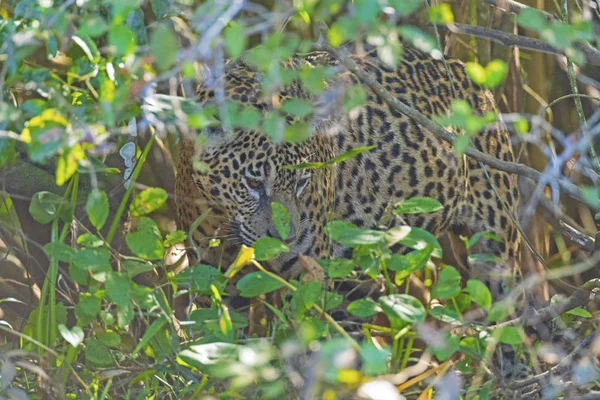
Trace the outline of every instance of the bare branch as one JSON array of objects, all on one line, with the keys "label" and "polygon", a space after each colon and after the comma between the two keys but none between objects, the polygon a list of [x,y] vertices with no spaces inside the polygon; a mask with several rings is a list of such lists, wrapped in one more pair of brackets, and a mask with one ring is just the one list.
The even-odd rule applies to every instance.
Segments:
[{"label": "bare branch", "polygon": [[[435,123],[418,111],[401,102],[390,94],[375,78],[366,72],[355,63],[345,52],[335,48],[325,42],[324,38],[326,34],[319,39],[315,45],[316,48],[329,53],[340,61],[349,71],[353,73],[367,86],[392,107],[403,114],[413,119],[422,126],[435,134],[442,139],[450,143],[454,143],[456,136]],[[583,202],[584,200],[578,187],[566,179],[547,173],[543,174],[523,164],[507,162],[501,160],[477,150],[471,147],[467,147],[464,152],[468,156],[493,168],[507,172],[524,176],[536,182],[544,181],[549,183],[556,182],[566,194]]]},{"label": "bare branch", "polygon": [[[565,56],[565,50],[559,48],[541,40],[508,33],[497,30],[476,26],[461,24],[450,24],[448,25],[438,25],[439,28],[458,34],[473,36],[490,40],[508,47],[518,47],[523,49],[541,52],[561,56]],[[576,43],[575,47],[584,54],[588,63],[596,66],[600,66],[600,52],[591,47],[581,43]]]}]

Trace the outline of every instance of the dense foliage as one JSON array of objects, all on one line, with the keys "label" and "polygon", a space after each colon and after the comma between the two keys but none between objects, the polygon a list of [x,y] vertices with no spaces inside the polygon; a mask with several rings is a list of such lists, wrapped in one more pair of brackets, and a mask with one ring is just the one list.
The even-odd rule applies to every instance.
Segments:
[{"label": "dense foliage", "polygon": [[[590,64],[598,70],[598,8],[588,1],[564,2],[545,11],[499,1],[446,3],[411,0],[194,1],[190,0],[12,0],[0,3],[0,259],[17,267],[17,275],[2,275],[3,280],[20,282],[16,289],[2,288],[4,318],[0,397],[5,398],[247,398],[425,398],[500,398],[505,385],[553,398],[598,389],[597,345],[581,356],[595,338],[598,317],[592,293],[597,284],[588,270],[597,270],[593,240],[584,230],[595,232],[593,213],[600,209],[597,157],[592,145],[600,129],[597,105],[600,84],[583,73]],[[548,166],[529,162],[541,172],[524,215],[530,220],[538,202],[554,198],[554,218],[567,224],[570,230],[538,228],[544,253],[541,273],[533,276],[532,287],[546,285],[548,279],[577,277],[549,291],[553,300],[535,316],[517,319],[513,299],[494,303],[488,287],[445,262],[446,246],[424,229],[406,227],[369,231],[340,220],[327,224],[328,237],[353,249],[351,259],[303,260],[303,277],[287,281],[260,264],[289,250],[279,239],[264,237],[242,250],[232,266],[193,265],[181,270],[184,246],[190,247],[190,232],[178,231],[173,218],[173,164],[177,162],[176,145],[181,135],[193,135],[202,146],[202,129],[217,124],[256,129],[277,141],[302,141],[312,133],[303,119],[314,111],[311,103],[295,98],[266,114],[225,102],[220,108],[200,107],[193,100],[194,86],[223,68],[225,60],[243,55],[263,74],[267,93],[297,78],[312,93],[319,93],[334,70],[323,67],[290,72],[279,65],[294,54],[309,52],[320,37],[334,47],[361,41],[376,47],[380,60],[393,66],[402,55],[403,43],[410,43],[440,59],[449,49],[465,59],[470,78],[498,95],[501,108],[512,111],[504,118],[525,153],[532,142],[540,145],[530,158],[547,156]],[[490,27],[496,14],[507,31],[540,37],[533,45],[565,63],[566,95],[541,94],[541,111],[518,106],[507,93],[522,82],[532,92],[537,72],[527,63],[540,55],[530,43],[522,46],[533,51],[504,58],[485,47],[496,31],[484,28],[460,51],[448,32],[466,29],[454,20]],[[386,315],[360,327],[361,335],[349,334],[344,324],[327,313],[342,303],[344,293],[323,282],[355,279],[357,269],[384,286],[388,296],[358,299],[346,306],[349,313],[359,318]],[[449,113],[434,122],[462,133],[454,143],[457,154],[468,150],[470,136],[497,119],[496,115],[475,116],[467,103],[457,100]],[[226,286],[238,274],[245,275],[235,285],[242,297],[255,298],[280,290],[287,294],[277,307],[264,296],[260,300],[274,318],[257,320],[228,308]],[[514,360],[524,358],[534,380],[528,384],[504,379],[494,365],[494,348],[501,343],[514,349]],[[173,317],[173,297],[195,295],[209,299],[182,323]],[[442,206],[431,198],[412,198],[394,206],[395,215],[434,212]],[[562,173],[573,172],[571,191],[582,201],[564,200],[568,214],[558,218]],[[290,219],[283,205],[272,203],[273,219],[281,237],[287,237]],[[365,102],[365,90],[358,84],[344,93],[345,112]],[[556,326],[561,333],[545,340],[530,334],[534,321]],[[470,259],[492,257],[471,251],[484,234],[459,237]],[[369,149],[361,147],[328,162],[293,167],[297,168],[327,168]],[[553,121],[549,109],[562,99],[571,103],[563,121]],[[425,304],[409,292],[411,277],[418,280],[430,301]],[[390,248],[399,242],[412,250],[406,254],[395,254]],[[508,35],[511,45],[520,45],[524,36]],[[287,125],[284,114],[296,116],[297,122]],[[315,29],[322,20],[329,26],[327,31]],[[562,369],[542,375],[557,363]],[[569,353],[568,364],[558,364]]]}]

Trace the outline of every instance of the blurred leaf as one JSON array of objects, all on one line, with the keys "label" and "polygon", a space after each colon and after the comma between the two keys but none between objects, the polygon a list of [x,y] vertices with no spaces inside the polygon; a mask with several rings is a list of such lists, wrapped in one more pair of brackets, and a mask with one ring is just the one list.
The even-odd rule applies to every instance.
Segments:
[{"label": "blurred leaf", "polygon": [[[83,271],[89,272],[95,275],[107,273],[111,270],[110,259],[110,254],[106,248],[90,248],[80,250],[71,256],[71,261],[74,265],[76,267]],[[99,279],[101,277],[95,277]]]},{"label": "blurred leaf", "polygon": [[155,60],[158,70],[164,71],[172,67],[176,61],[177,52],[179,48],[179,44],[176,36],[174,32],[164,24],[159,24],[151,36],[150,45],[150,49],[155,58]]},{"label": "blurred leaf", "polygon": [[79,324],[82,325],[87,325],[92,322],[100,311],[100,299],[88,293],[81,293],[79,296],[79,301],[75,308],[75,315]]},{"label": "blurred leaf", "polygon": [[108,198],[105,192],[101,190],[96,189],[91,191],[88,196],[86,204],[86,212],[90,221],[95,228],[99,230],[103,227],[108,217],[109,213],[109,203]]},{"label": "blurred leaf", "polygon": [[326,225],[325,230],[326,234],[332,239],[348,247],[355,247],[359,245],[363,245],[376,244],[382,241],[385,237],[385,233],[380,231],[371,230],[358,228],[354,225],[343,221],[332,221]]},{"label": "blurred leaf", "polygon": [[225,46],[230,57],[232,58],[236,58],[240,56],[245,48],[246,44],[246,36],[244,30],[244,26],[236,22],[232,22],[225,30]]},{"label": "blurred leaf", "polygon": [[357,147],[349,150],[342,154],[337,156],[329,161],[325,162],[329,165],[342,162],[358,155],[371,150],[377,146],[364,146],[362,147]]},{"label": "blurred leaf", "polygon": [[62,202],[63,204],[61,208],[65,206],[61,197],[50,192],[45,191],[41,191],[34,194],[29,207],[29,212],[34,220],[42,224],[46,224],[53,221],[57,216]]},{"label": "blurred leaf", "polygon": [[410,231],[406,237],[399,242],[401,244],[412,249],[419,250],[426,248],[429,245],[433,246],[432,256],[438,258],[442,258],[442,249],[440,244],[433,234],[421,228],[411,227]]},{"label": "blurred leaf", "polygon": [[487,64],[485,68],[486,72],[486,79],[483,86],[490,88],[495,88],[499,86],[505,79],[508,72],[508,67],[504,61],[500,60],[492,60]]},{"label": "blurred leaf", "polygon": [[58,324],[58,329],[62,337],[75,348],[79,346],[83,342],[84,338],[84,333],[82,329],[78,326],[74,326],[70,331],[68,327],[63,324]]},{"label": "blurred leaf", "polygon": [[446,3],[439,4],[434,4],[430,7],[429,12],[429,18],[431,23],[438,24],[449,24],[454,22],[454,16],[450,4]]},{"label": "blurred leaf", "polygon": [[284,141],[292,143],[301,143],[307,140],[310,136],[311,131],[310,126],[306,123],[301,122],[297,122],[287,126],[284,131]]},{"label": "blurred leaf", "polygon": [[249,298],[254,297],[271,292],[283,287],[283,283],[261,272],[254,272],[245,276],[237,283],[236,287],[240,292],[240,296]]},{"label": "blurred leaf", "polygon": [[97,16],[91,16],[84,19],[84,22],[80,26],[77,32],[79,36],[86,35],[90,37],[95,38],[102,36],[108,30],[108,26],[106,22],[103,17]]},{"label": "blurred leaf", "polygon": [[127,25],[123,24],[119,24],[110,27],[108,37],[109,44],[115,47],[116,53],[120,56],[124,56],[135,52],[137,43],[137,39],[135,34]]},{"label": "blurred leaf", "polygon": [[80,145],[76,143],[72,148],[63,150],[58,159],[56,167],[56,185],[61,186],[69,180],[73,174],[77,171],[78,167],[79,161],[85,159],[85,155]]},{"label": "blurred leaf", "polygon": [[517,20],[518,24],[524,27],[538,32],[546,28],[547,24],[546,20],[540,11],[532,7],[528,7],[521,10],[517,16]]},{"label": "blurred leaf", "polygon": [[290,251],[290,249],[278,239],[270,237],[262,237],[257,240],[253,245],[255,258],[259,261],[263,261],[271,259],[280,254],[285,253]]},{"label": "blurred leaf", "polygon": [[462,322],[459,314],[454,310],[448,308],[444,306],[434,306],[429,311],[429,315],[447,324],[450,324],[458,326],[462,326],[464,322]]},{"label": "blurred leaf", "polygon": [[311,114],[313,110],[313,107],[311,103],[305,100],[297,98],[292,98],[285,101],[282,106],[282,110],[296,117],[303,118]]},{"label": "blurred leaf", "polygon": [[443,340],[445,345],[438,347],[431,345],[430,346],[431,349],[436,358],[440,361],[444,361],[450,357],[460,349],[460,340],[457,336],[446,333]]},{"label": "blurred leaf", "polygon": [[123,272],[127,277],[132,278],[142,273],[148,272],[153,270],[157,267],[151,263],[147,263],[135,260],[126,260],[121,261],[121,267]]},{"label": "blurred leaf", "polygon": [[14,163],[16,159],[15,140],[5,137],[0,137],[0,167]]},{"label": "blurred leaf", "polygon": [[290,231],[290,216],[286,208],[282,204],[275,202],[271,202],[272,216],[275,227],[280,237],[285,240],[288,236]]},{"label": "blurred leaf", "polygon": [[179,243],[183,243],[187,238],[187,234],[184,231],[178,230],[177,231],[168,233],[165,238],[163,244],[165,248],[173,246]]},{"label": "blurred leaf", "polygon": [[434,250],[433,245],[427,245],[423,250],[415,250],[405,255],[395,254],[391,257],[387,263],[387,268],[393,271],[396,271],[395,278],[395,283],[399,285],[413,273],[423,268],[427,263],[431,257]]},{"label": "blurred leaf", "polygon": [[96,336],[100,342],[101,342],[107,346],[112,347],[117,347],[121,342],[121,337],[117,332],[109,330],[105,330],[107,331],[98,332]]},{"label": "blurred leaf", "polygon": [[72,247],[60,242],[48,242],[43,247],[44,252],[50,257],[55,257],[58,261],[65,262],[69,263],[75,251]]},{"label": "blurred leaf", "polygon": [[168,196],[165,190],[161,188],[147,188],[141,192],[135,197],[130,206],[130,215],[136,217],[146,215],[159,209],[166,203]]}]

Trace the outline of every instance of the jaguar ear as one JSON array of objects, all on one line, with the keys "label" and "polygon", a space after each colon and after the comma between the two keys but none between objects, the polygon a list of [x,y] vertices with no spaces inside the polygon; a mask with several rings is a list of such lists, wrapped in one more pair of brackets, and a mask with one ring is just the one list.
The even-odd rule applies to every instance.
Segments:
[{"label": "jaguar ear", "polygon": [[228,146],[238,136],[234,129],[223,129],[221,125],[219,125],[202,129],[199,133],[197,144],[201,151],[210,151],[218,148],[222,148]]},{"label": "jaguar ear", "polygon": [[313,134],[317,135],[334,136],[342,133],[342,129],[349,115],[344,110],[344,102],[345,92],[343,84],[335,84],[318,95],[313,104],[314,113],[311,118],[310,123],[313,130]]}]

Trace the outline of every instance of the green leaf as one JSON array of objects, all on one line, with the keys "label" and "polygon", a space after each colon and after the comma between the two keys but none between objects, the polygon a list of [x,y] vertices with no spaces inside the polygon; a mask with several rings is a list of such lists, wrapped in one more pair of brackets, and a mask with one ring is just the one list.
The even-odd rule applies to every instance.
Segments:
[{"label": "green leaf", "polygon": [[485,68],[480,64],[476,62],[469,62],[465,64],[465,69],[468,75],[474,83],[479,84],[477,85],[482,85],[486,82],[487,76]]},{"label": "green leaf", "polygon": [[119,25],[114,25],[110,28],[108,36],[109,44],[115,48],[117,55],[124,56],[135,52],[136,48],[137,41],[135,33],[125,24],[117,24]]},{"label": "green leaf", "polygon": [[150,40],[150,48],[152,55],[154,55],[157,68],[161,71],[165,71],[174,65],[176,61],[176,57],[179,46],[175,33],[164,24],[159,24],[153,33]]},{"label": "green leaf", "polygon": [[163,243],[163,244],[165,248],[170,247],[176,245],[174,244],[182,243],[187,239],[187,235],[184,231],[180,230],[176,230],[178,231],[172,232],[167,234]]},{"label": "green leaf", "polygon": [[330,278],[344,278],[351,274],[354,269],[354,262],[348,259],[340,258],[341,259],[327,260],[319,260],[319,264],[322,266],[326,273]]},{"label": "green leaf", "polygon": [[367,152],[376,147],[377,146],[364,146],[360,147],[357,147],[347,151],[342,154],[337,156],[329,161],[326,162],[326,164],[331,165],[331,164],[340,163],[351,158],[363,153]]},{"label": "green leaf", "polygon": [[454,16],[450,4],[446,3],[439,4],[435,4],[430,7],[429,12],[429,18],[431,23],[438,24],[449,24],[454,22]]},{"label": "green leaf", "polygon": [[278,233],[280,237],[285,239],[289,236],[290,228],[290,216],[286,208],[281,204],[276,202],[272,202],[271,205],[273,222]]},{"label": "green leaf", "polygon": [[585,318],[592,318],[592,314],[588,311],[581,307],[577,307],[565,312],[567,314],[568,314]]},{"label": "green leaf", "polygon": [[102,17],[98,16],[90,16],[92,17],[85,18],[83,23],[82,23],[77,31],[78,35],[86,35],[90,37],[95,38],[103,35],[107,31],[108,27],[107,23]]},{"label": "green leaf", "polygon": [[72,255],[71,260],[74,266],[83,271],[87,271],[95,275],[106,273],[111,271],[110,258],[110,252],[105,248],[86,248],[79,251]]},{"label": "green leaf", "polygon": [[345,90],[344,95],[343,111],[347,113],[351,112],[352,110],[365,104],[367,99],[367,95],[365,89],[360,85],[352,85]]},{"label": "green leaf", "polygon": [[412,296],[404,294],[393,294],[395,295],[384,296],[379,299],[379,303],[383,311],[393,324],[396,322],[396,326],[399,320],[400,321],[411,324],[419,323],[425,321],[425,309],[419,300]]},{"label": "green leaf", "polygon": [[212,294],[211,285],[214,285],[219,291],[223,291],[226,283],[226,279],[219,270],[211,266],[201,264],[186,269],[175,276],[175,283],[184,287],[189,287],[192,293],[208,295]]},{"label": "green leaf", "polygon": [[425,248],[429,245],[433,246],[432,256],[438,258],[442,258],[442,250],[441,246],[439,242],[434,235],[427,231],[421,228],[411,227],[410,231],[406,237],[399,242],[401,244],[412,249],[420,250]]},{"label": "green leaf", "polygon": [[238,282],[236,287],[239,290],[242,297],[255,297],[270,292],[274,291],[282,287],[283,283],[261,272],[254,272],[245,276]]},{"label": "green leaf", "polygon": [[473,301],[484,309],[489,310],[491,306],[492,302],[492,297],[490,292],[487,286],[480,281],[471,279],[467,281],[467,290],[470,296]]},{"label": "green leaf", "polygon": [[63,243],[57,242],[50,242],[43,246],[44,252],[50,257],[55,257],[58,261],[65,262],[69,263],[75,251],[73,248]]},{"label": "green leaf", "polygon": [[461,288],[460,285],[461,277],[459,272],[453,267],[447,265],[440,273],[438,281],[431,290],[431,294],[433,298],[441,299],[445,299],[453,297],[460,293]]},{"label": "green leaf", "polygon": [[361,344],[361,348],[360,355],[362,359],[362,367],[363,373],[367,376],[379,376],[384,375],[388,372],[387,368],[390,355],[389,351],[377,347],[371,342],[366,341]]},{"label": "green leaf", "polygon": [[504,319],[514,312],[515,305],[513,300],[508,299],[501,301],[497,302],[492,305],[488,313],[488,318],[487,316],[488,321],[493,322],[499,321]]},{"label": "green leaf", "polygon": [[382,311],[382,309],[379,304],[378,304],[369,298],[366,298],[353,301],[347,306],[347,311],[351,314],[358,317],[367,317],[372,316]]},{"label": "green leaf", "polygon": [[387,268],[396,272],[395,277],[395,281],[397,285],[400,285],[403,280],[407,278],[413,273],[423,268],[430,259],[433,252],[433,245],[426,245],[428,246],[421,250],[416,250],[404,255],[394,254],[387,263]]},{"label": "green leaf", "polygon": [[517,17],[517,21],[519,25],[523,26],[524,28],[533,30],[539,32],[547,27],[548,23],[544,17],[539,11],[534,8],[529,7],[520,11]]},{"label": "green leaf", "polygon": [[287,126],[284,131],[284,141],[292,143],[301,143],[307,140],[310,136],[311,130],[310,126],[306,123],[302,122],[298,122]]},{"label": "green leaf", "polygon": [[108,347],[96,339],[90,339],[86,341],[85,357],[86,363],[98,366],[109,366],[115,364],[108,348]]},{"label": "green leaf", "polygon": [[499,329],[499,333],[498,340],[502,343],[513,345],[517,345],[523,343],[522,337],[518,328],[510,326]]},{"label": "green leaf", "polygon": [[446,333],[444,336],[444,345],[440,347],[436,347],[432,345],[429,345],[435,357],[440,361],[444,361],[450,357],[460,349],[460,340],[457,336]]},{"label": "green leaf", "polygon": [[508,72],[508,67],[504,61],[500,60],[493,60],[487,64],[485,69],[486,71],[486,78],[484,84],[485,87],[490,88],[495,88],[499,86],[505,79]]},{"label": "green leaf", "polygon": [[407,214],[428,213],[437,211],[443,208],[443,205],[437,200],[432,198],[426,197],[414,197],[398,203],[395,207],[395,211],[397,215]]},{"label": "green leaf", "polygon": [[91,191],[88,196],[86,204],[86,212],[90,221],[95,228],[99,230],[103,227],[108,217],[109,213],[109,203],[108,198],[105,192],[101,190],[96,189]]},{"label": "green leaf", "polygon": [[127,234],[125,239],[128,247],[133,253],[142,258],[149,260],[157,260],[162,259],[164,252],[164,248],[158,227],[154,221],[146,217],[142,217],[138,223],[138,230]]},{"label": "green leaf", "polygon": [[458,326],[462,326],[463,324],[457,311],[448,308],[444,306],[434,306],[429,311],[429,315],[445,323]]},{"label": "green leaf", "polygon": [[124,305],[130,301],[130,285],[129,281],[123,274],[116,272],[112,272],[108,274],[104,284],[106,288],[109,299],[113,301],[116,305]]},{"label": "green leaf", "polygon": [[29,207],[29,211],[34,220],[42,224],[46,224],[53,221],[56,218],[59,211],[59,205],[61,209],[68,207],[61,197],[53,193],[46,191],[41,191],[34,194]]},{"label": "green leaf", "polygon": [[124,260],[121,262],[121,266],[123,273],[125,273],[127,277],[132,278],[142,273],[148,272],[153,270],[157,267],[151,263],[147,263],[135,260]]},{"label": "green leaf", "polygon": [[142,338],[133,351],[132,354],[133,357],[136,357],[140,350],[147,346],[152,338],[157,334],[168,321],[166,317],[162,316],[152,322],[152,323],[145,331]]},{"label": "green leaf", "polygon": [[100,299],[88,293],[81,293],[79,296],[79,301],[75,308],[75,315],[79,325],[87,325],[91,323],[96,317],[96,316],[100,311]]},{"label": "green leaf", "polygon": [[348,247],[354,248],[359,245],[370,245],[380,243],[385,237],[385,232],[358,228],[354,225],[343,221],[332,221],[326,225],[325,232],[330,238]]},{"label": "green leaf", "polygon": [[597,188],[592,186],[588,186],[590,187],[583,187],[580,189],[583,200],[590,206],[596,208],[600,207],[600,196],[599,192]]},{"label": "green leaf", "polygon": [[126,304],[122,305],[117,305],[117,311],[116,309],[117,319],[117,323],[118,327],[123,328],[130,324],[134,317],[134,313],[133,306],[131,302],[127,302]]},{"label": "green leaf", "polygon": [[296,117],[303,118],[311,114],[313,110],[313,107],[311,103],[305,100],[297,98],[292,98],[285,101],[282,106],[282,110]]},{"label": "green leaf", "polygon": [[107,346],[112,347],[116,347],[120,345],[121,341],[121,336],[117,333],[111,330],[106,330],[108,331],[104,331],[97,333],[96,337],[97,337],[99,341],[100,341]]},{"label": "green leaf", "polygon": [[97,236],[89,233],[84,233],[77,238],[77,244],[78,244],[83,247],[89,248],[100,247],[104,245],[104,241]]},{"label": "green leaf", "polygon": [[4,137],[0,137],[0,167],[11,164],[16,160],[15,140],[8,138]]},{"label": "green leaf", "polygon": [[165,190],[161,188],[148,188],[139,193],[132,202],[130,208],[130,215],[136,217],[146,215],[159,209],[166,203],[168,196]]},{"label": "green leaf", "polygon": [[315,280],[311,280],[302,284],[301,284],[293,294],[291,303],[294,314],[297,319],[301,319],[304,318],[306,311],[310,309],[315,303],[317,303],[321,295],[321,284]]},{"label": "green leaf", "polygon": [[291,251],[290,249],[278,239],[270,237],[262,237],[257,240],[252,247],[254,248],[256,260],[261,261],[269,260],[282,253]]},{"label": "green leaf", "polygon": [[75,348],[79,346],[83,342],[84,338],[84,333],[82,329],[78,326],[74,326],[70,331],[68,327],[63,324],[58,324],[58,329],[62,337]]},{"label": "green leaf", "polygon": [[355,2],[357,9],[357,18],[359,22],[364,23],[369,23],[375,21],[378,15],[381,10],[381,6],[378,2],[370,0],[356,0]]},{"label": "green leaf", "polygon": [[236,22],[232,22],[225,30],[225,44],[228,54],[233,58],[239,57],[245,48],[247,39],[244,30],[244,26]]}]

